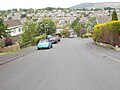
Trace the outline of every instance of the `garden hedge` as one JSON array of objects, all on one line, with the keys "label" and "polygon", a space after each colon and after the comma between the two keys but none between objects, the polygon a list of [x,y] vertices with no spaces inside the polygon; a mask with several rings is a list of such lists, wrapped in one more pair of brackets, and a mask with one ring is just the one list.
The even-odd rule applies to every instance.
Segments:
[{"label": "garden hedge", "polygon": [[93,34],[93,40],[96,42],[104,43],[109,44],[114,46],[118,45],[120,48],[120,21],[111,21],[101,24],[99,24],[94,27]]}]

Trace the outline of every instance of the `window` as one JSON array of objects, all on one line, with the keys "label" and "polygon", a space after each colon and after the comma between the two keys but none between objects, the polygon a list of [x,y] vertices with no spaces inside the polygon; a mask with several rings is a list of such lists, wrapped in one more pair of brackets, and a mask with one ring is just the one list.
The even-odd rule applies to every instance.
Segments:
[{"label": "window", "polygon": [[18,31],[21,32],[21,29],[19,27]]},{"label": "window", "polygon": [[13,33],[16,33],[16,29],[13,29]]}]

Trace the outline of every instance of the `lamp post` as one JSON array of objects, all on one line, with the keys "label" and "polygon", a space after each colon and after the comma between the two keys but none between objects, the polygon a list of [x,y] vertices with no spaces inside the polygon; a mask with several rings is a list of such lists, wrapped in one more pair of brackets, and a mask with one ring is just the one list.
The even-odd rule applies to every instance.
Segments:
[{"label": "lamp post", "polygon": [[85,28],[88,34],[88,32],[87,25],[85,23]]},{"label": "lamp post", "polygon": [[45,28],[46,26],[45,30],[46,40],[47,38],[47,34],[48,28],[48,24],[45,24]]}]

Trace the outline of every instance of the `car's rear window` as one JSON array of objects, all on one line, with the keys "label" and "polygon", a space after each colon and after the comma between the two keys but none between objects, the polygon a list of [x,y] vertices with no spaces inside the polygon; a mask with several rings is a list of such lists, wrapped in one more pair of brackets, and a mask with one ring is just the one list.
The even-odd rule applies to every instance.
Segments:
[{"label": "car's rear window", "polygon": [[48,40],[41,40],[40,43],[44,43],[48,42]]}]

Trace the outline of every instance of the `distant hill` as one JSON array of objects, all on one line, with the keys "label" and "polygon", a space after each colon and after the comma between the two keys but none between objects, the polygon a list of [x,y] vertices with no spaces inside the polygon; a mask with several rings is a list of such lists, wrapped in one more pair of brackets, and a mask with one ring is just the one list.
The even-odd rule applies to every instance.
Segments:
[{"label": "distant hill", "polygon": [[84,3],[70,7],[72,9],[78,9],[89,8],[87,9],[96,8],[102,8],[102,9],[106,7],[116,8],[120,8],[120,2],[104,2],[100,3]]}]

